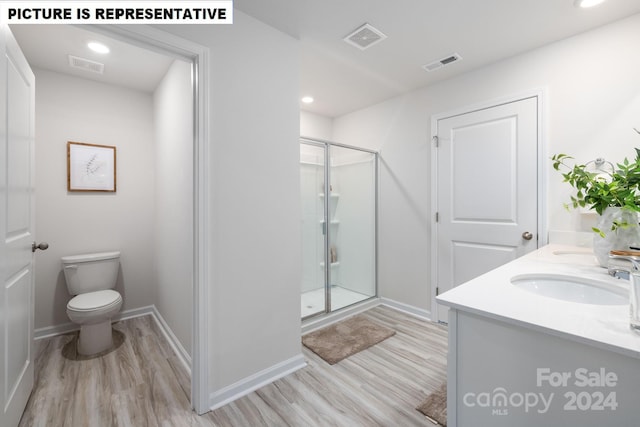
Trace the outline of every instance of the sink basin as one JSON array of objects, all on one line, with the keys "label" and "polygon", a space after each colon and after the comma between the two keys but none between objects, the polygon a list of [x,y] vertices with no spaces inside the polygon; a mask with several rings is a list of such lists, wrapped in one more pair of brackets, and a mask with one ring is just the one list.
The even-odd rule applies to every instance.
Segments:
[{"label": "sink basin", "polygon": [[570,276],[551,274],[526,274],[515,276],[511,279],[511,283],[518,288],[528,292],[551,298],[572,302],[585,304],[604,305],[620,305],[629,304],[629,296],[627,291],[618,288],[606,282]]}]

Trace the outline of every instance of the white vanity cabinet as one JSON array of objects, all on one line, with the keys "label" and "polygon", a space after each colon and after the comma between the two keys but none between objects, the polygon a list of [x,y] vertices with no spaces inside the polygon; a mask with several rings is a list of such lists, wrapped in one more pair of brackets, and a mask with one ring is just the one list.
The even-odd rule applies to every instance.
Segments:
[{"label": "white vanity cabinet", "polygon": [[513,426],[640,426],[640,335],[629,329],[628,305],[584,304],[537,295],[515,287],[509,279],[519,275],[533,273],[548,273],[601,281],[628,290],[628,284],[609,277],[604,269],[597,267],[592,256],[579,256],[579,249],[572,253],[571,248],[548,246],[464,284],[438,297],[438,302],[449,307],[448,399],[448,425],[452,427]]}]

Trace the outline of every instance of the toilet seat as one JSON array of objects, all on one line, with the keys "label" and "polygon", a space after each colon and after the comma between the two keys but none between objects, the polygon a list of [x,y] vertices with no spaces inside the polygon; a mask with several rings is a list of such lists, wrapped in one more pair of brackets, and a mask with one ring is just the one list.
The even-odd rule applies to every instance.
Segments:
[{"label": "toilet seat", "polygon": [[81,294],[76,296],[69,301],[67,305],[67,311],[78,313],[98,312],[103,311],[108,311],[122,303],[122,297],[117,291],[111,290],[102,290]]},{"label": "toilet seat", "polygon": [[111,290],[102,290],[81,294],[76,296],[69,301],[67,305],[67,309],[83,312],[96,310],[115,305],[121,301],[121,296],[117,291]]}]

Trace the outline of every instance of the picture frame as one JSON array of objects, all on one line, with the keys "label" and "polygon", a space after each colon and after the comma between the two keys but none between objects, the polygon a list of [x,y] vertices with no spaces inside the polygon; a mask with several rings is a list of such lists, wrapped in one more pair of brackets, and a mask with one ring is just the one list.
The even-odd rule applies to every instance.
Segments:
[{"label": "picture frame", "polygon": [[70,192],[116,192],[116,146],[110,146],[68,141],[67,144],[67,190]]}]

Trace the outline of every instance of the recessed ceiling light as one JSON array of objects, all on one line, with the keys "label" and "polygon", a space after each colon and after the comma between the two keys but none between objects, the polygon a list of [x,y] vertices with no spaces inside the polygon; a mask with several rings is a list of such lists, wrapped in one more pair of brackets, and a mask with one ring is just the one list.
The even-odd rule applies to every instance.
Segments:
[{"label": "recessed ceiling light", "polygon": [[589,8],[595,6],[604,2],[606,0],[575,0],[574,4],[576,7],[585,8]]},{"label": "recessed ceiling light", "polygon": [[110,52],[110,49],[105,45],[101,43],[95,42],[90,42],[86,45],[93,51],[101,54],[105,54]]},{"label": "recessed ceiling light", "polygon": [[314,102],[314,98],[310,96],[305,96],[301,99],[303,103],[309,104]]}]

